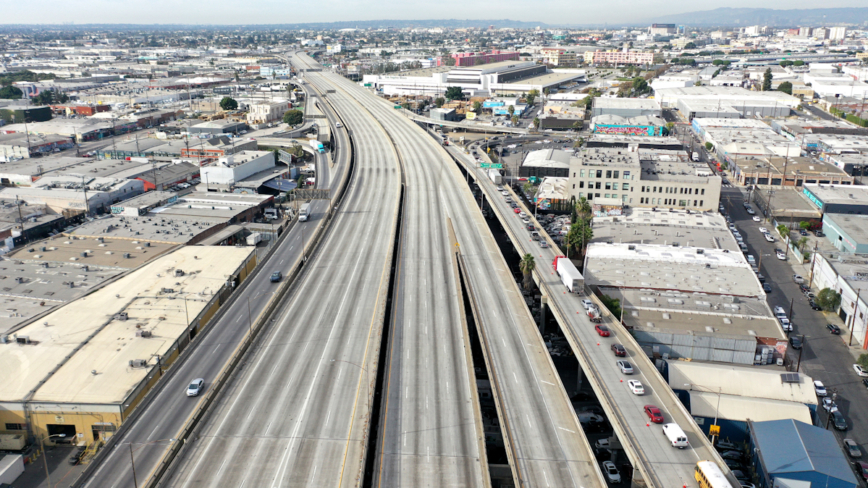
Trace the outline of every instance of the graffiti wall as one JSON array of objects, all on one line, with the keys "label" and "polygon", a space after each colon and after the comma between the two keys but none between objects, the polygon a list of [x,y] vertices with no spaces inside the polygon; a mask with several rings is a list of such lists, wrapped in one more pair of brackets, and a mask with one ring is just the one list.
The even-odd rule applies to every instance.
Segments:
[{"label": "graffiti wall", "polygon": [[662,136],[662,127],[656,126],[631,126],[617,125],[595,124],[593,133],[606,134],[640,136]]}]

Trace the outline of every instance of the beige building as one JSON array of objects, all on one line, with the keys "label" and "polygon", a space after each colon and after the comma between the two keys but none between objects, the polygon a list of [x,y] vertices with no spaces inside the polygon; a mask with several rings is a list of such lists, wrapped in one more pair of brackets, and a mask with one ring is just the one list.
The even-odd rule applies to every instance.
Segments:
[{"label": "beige building", "polygon": [[585,197],[593,205],[600,207],[598,214],[612,214],[625,205],[636,207],[664,207],[694,210],[716,210],[719,204],[722,178],[713,175],[706,163],[692,163],[684,151],[659,151],[628,149],[591,148],[580,151],[577,157],[571,158],[568,189],[575,198]]},{"label": "beige building", "polygon": [[279,102],[269,102],[250,105],[247,115],[247,124],[252,126],[277,122],[281,120],[285,112],[291,108],[291,104],[285,101]]},{"label": "beige building", "polygon": [[550,64],[554,66],[575,66],[577,62],[576,52],[570,52],[560,48],[547,48],[540,51],[546,64]]},{"label": "beige building", "polygon": [[0,434],[28,434],[38,438],[64,433],[63,441],[89,445],[109,438],[129,415],[159,378],[161,368],[170,365],[195,335],[209,325],[217,310],[229,297],[233,289],[252,272],[256,264],[256,255],[248,247],[183,247],[163,256],[94,292],[65,305],[0,340],[0,366],[4,379],[0,384]]}]

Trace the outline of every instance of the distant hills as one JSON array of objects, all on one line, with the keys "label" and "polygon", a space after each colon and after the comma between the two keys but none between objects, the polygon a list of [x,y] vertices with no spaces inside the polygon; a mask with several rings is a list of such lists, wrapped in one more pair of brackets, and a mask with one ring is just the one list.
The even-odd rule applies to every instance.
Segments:
[{"label": "distant hills", "polygon": [[[110,29],[119,31],[152,30],[159,31],[183,29],[195,29],[218,30],[234,28],[303,30],[375,29],[388,28],[484,28],[491,26],[499,28],[533,29],[537,27],[548,28],[547,24],[541,22],[504,19],[473,20],[465,19],[403,20],[384,20],[348,21],[325,22],[315,23],[228,25],[162,24],[43,24],[38,27],[66,30]],[[8,24],[0,26],[0,32],[21,29],[31,29],[38,24]]]},{"label": "distant hills", "polygon": [[702,26],[740,26],[763,25],[778,27],[813,26],[844,24],[862,24],[868,22],[868,8],[830,8],[796,9],[734,8],[720,8],[712,10],[691,12],[662,16],[650,20],[646,23],[674,23],[679,25]]}]

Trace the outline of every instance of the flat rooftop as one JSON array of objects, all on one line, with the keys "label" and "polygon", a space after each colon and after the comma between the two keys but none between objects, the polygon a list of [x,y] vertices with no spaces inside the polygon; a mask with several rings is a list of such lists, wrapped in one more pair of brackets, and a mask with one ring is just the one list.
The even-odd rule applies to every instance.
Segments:
[{"label": "flat rooftop", "polygon": [[732,252],[740,252],[737,242],[730,231],[724,218],[720,214],[704,212],[690,212],[689,214],[682,210],[659,210],[655,212],[648,209],[634,207],[626,210],[622,216],[598,217],[593,218],[594,236],[591,242],[608,242],[617,243],[670,245],[674,242],[682,243],[686,246],[701,247],[711,249],[726,249]]},{"label": "flat rooftop", "polygon": [[725,249],[708,249],[686,246],[686,238],[684,243],[666,245],[612,244],[599,243],[588,246],[585,259],[586,264],[584,274],[586,282],[590,285],[706,293],[710,294],[760,297],[764,296],[758,279],[741,253],[730,252]]},{"label": "flat rooftop", "polygon": [[618,108],[623,109],[660,110],[661,110],[659,101],[652,99],[628,98],[600,97],[594,100],[594,108],[609,109],[614,109]]},{"label": "flat rooftop", "polygon": [[858,243],[863,243],[868,242],[868,215],[846,214],[838,214],[826,213],[824,218],[832,221],[840,228],[851,238]]},{"label": "flat rooftop", "polygon": [[57,235],[40,241],[30,243],[26,246],[18,248],[8,256],[15,259],[31,261],[36,263],[49,262],[55,263],[66,262],[73,262],[91,266],[125,269],[135,268],[151,260],[172,249],[176,244],[142,242],[134,240],[76,237],[61,235]]},{"label": "flat rooftop", "polygon": [[822,252],[823,257],[828,265],[840,276],[846,279],[847,283],[854,289],[861,290],[868,293],[868,276],[864,276],[868,270],[868,256],[864,255],[853,255],[836,251]]},{"label": "flat rooftop", "polygon": [[[769,191],[771,191],[772,204],[772,211],[775,215],[783,217],[808,218],[822,218],[822,213],[802,194],[801,189],[794,189],[790,187],[781,188],[780,186],[775,186],[761,185],[758,192],[754,193],[755,197],[767,203],[769,196]],[[737,197],[738,202],[742,200],[741,197]]]},{"label": "flat rooftop", "polygon": [[[27,326],[17,332],[18,338],[27,336],[32,343],[25,345],[14,343],[0,345],[0,368],[7,379],[0,384],[0,401],[22,401],[31,390],[38,389],[31,401],[103,404],[122,403],[148,374],[151,368],[130,368],[129,360],[143,359],[153,364],[155,354],[165,354],[188,326],[186,316],[196,317],[208,304],[230,274],[234,273],[249,258],[252,248],[240,247],[186,247],[174,251],[91,294],[59,308],[36,323]],[[124,321],[114,318],[120,312],[127,312],[130,318]],[[138,330],[151,331],[151,337],[136,337]],[[184,276],[175,276],[176,268],[184,271]],[[173,293],[161,293],[162,288],[171,288]]]},{"label": "flat rooftop", "polygon": [[228,219],[215,217],[211,218],[185,216],[168,218],[150,215],[135,217],[113,215],[87,222],[63,235],[78,237],[123,239],[133,241],[157,243],[158,242],[181,244],[189,242],[196,236],[208,230],[213,227],[226,224]]},{"label": "flat rooftop", "polygon": [[799,373],[799,383],[784,383],[781,379],[781,370],[765,367],[761,368],[731,364],[677,361],[667,361],[670,388],[684,390],[693,390],[692,385],[701,385],[703,390],[720,391],[721,394],[753,398],[760,398],[801,403],[808,405],[817,405],[817,399],[813,386],[813,378]]},{"label": "flat rooftop", "polygon": [[20,260],[8,255],[0,261],[0,334],[6,334],[17,326],[46,311],[82,296],[112,277],[122,273],[124,269],[107,267],[87,266],[77,263],[46,263],[28,260]]},{"label": "flat rooftop", "polygon": [[[548,87],[559,84],[579,78],[584,77],[584,73],[555,73],[553,72],[512,81],[505,83],[505,85],[541,85],[544,87]],[[495,88],[501,84],[497,83],[495,87]]]},{"label": "flat rooftop", "polygon": [[0,168],[0,174],[12,174],[32,176],[36,176],[61,170],[95,160],[94,158],[83,158],[68,156],[48,156],[50,157],[24,159],[5,163]]},{"label": "flat rooftop", "polygon": [[843,185],[805,184],[804,188],[808,190],[812,193],[825,204],[838,204],[847,205],[868,203],[868,186],[854,185]]}]

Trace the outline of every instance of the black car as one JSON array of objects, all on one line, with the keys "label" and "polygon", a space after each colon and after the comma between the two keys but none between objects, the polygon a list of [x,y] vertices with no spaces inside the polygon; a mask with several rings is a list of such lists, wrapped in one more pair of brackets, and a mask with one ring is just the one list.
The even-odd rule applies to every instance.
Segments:
[{"label": "black car", "polygon": [[830,413],[832,420],[832,422],[836,430],[842,431],[846,431],[848,427],[847,422],[843,415],[840,411],[834,411]]},{"label": "black car", "polygon": [[864,387],[865,385],[867,389],[868,387],[868,378],[863,378],[862,380]]},{"label": "black car", "polygon": [[827,324],[827,328],[830,332],[831,334],[840,335],[841,331],[840,329],[837,325],[833,324]]},{"label": "black car", "polygon": [[719,451],[733,451],[738,450],[738,446],[734,443],[728,441],[724,441],[720,440],[715,447]]},{"label": "black car", "polygon": [[85,445],[76,446],[76,447],[71,455],[68,460],[68,463],[73,466],[79,464],[82,456],[86,449]]},{"label": "black car", "polygon": [[799,232],[800,235],[803,236],[808,236],[808,232],[806,230],[802,229]]},{"label": "black car", "polygon": [[797,350],[801,349],[803,345],[803,341],[802,337],[793,335],[795,336],[790,337],[789,341],[793,348]]},{"label": "black car", "polygon": [[799,288],[800,290],[803,294],[809,292],[811,290],[809,286],[805,284],[799,284]]},{"label": "black car", "polygon": [[744,457],[742,452],[737,450],[730,450],[726,451],[719,452],[723,459],[727,459],[732,460],[741,461]]},{"label": "black car", "polygon": [[763,290],[768,293],[772,291],[772,287],[771,287],[770,283],[767,282],[762,284]]},{"label": "black car", "polygon": [[747,471],[743,464],[738,461],[729,460],[725,460],[725,464],[732,470],[734,470]]},{"label": "black car", "polygon": [[809,302],[809,306],[813,309],[811,310],[819,311],[823,309],[818,305],[815,303],[813,299],[810,299]]},{"label": "black car", "polygon": [[272,282],[280,282],[282,278],[282,274],[280,271],[277,271],[273,272],[270,278],[271,283]]},{"label": "black car", "polygon": [[824,233],[823,232],[818,230],[819,231],[815,231],[816,238],[817,237],[824,237]]},{"label": "black car", "polygon": [[749,476],[742,471],[738,470],[732,470],[731,472],[736,479],[741,482],[744,481],[748,481],[750,480]]},{"label": "black car", "polygon": [[626,355],[626,351],[624,347],[620,344],[612,344],[611,349],[616,357],[625,357]]}]

